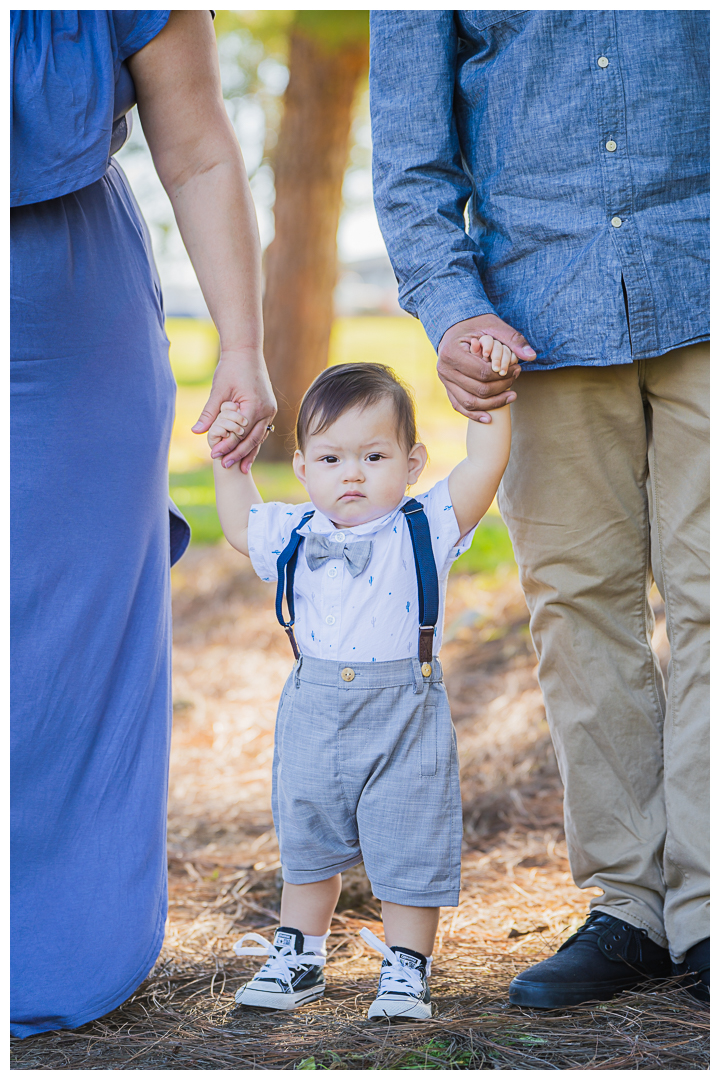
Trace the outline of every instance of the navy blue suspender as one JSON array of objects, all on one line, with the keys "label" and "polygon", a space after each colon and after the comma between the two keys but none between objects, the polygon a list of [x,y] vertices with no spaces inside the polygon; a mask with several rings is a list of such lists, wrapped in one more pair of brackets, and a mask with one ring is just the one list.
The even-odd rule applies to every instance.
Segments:
[{"label": "navy blue suspender", "polygon": [[[422,665],[431,665],[433,654],[434,631],[439,613],[439,586],[428,521],[422,506],[417,500],[411,499],[400,508],[408,525],[412,544],[418,585],[419,627],[418,659]],[[299,532],[315,513],[311,510],[306,513],[291,534],[289,542],[278,558],[277,567],[276,616],[288,635],[295,658],[299,659],[299,652],[293,629],[295,618],[294,593],[293,589],[299,546],[303,538]],[[283,619],[283,598],[285,594],[290,620]],[[431,674],[429,670],[423,674]]]},{"label": "navy blue suspender", "polygon": [[434,629],[437,622],[439,610],[439,588],[437,571],[432,546],[428,519],[421,505],[417,500],[411,499],[400,508],[405,518],[410,531],[416,570],[418,589],[419,617],[419,634],[418,657],[421,664],[431,664],[433,656]]},{"label": "navy blue suspender", "polygon": [[[276,613],[278,620],[285,630],[289,638],[296,661],[300,656],[293,629],[295,618],[294,593],[294,578],[297,561],[299,546],[303,538],[298,532],[312,517],[315,512],[311,510],[305,513],[297,527],[293,530],[288,544],[277,559],[277,574]],[[289,621],[285,621],[282,608],[283,596],[286,592]]]}]

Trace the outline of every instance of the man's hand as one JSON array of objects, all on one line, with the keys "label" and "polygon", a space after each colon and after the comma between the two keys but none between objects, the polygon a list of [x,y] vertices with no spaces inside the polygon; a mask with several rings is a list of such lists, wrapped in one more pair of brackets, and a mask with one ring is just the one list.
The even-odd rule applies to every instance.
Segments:
[{"label": "man's hand", "polygon": [[234,402],[246,423],[237,426],[237,430],[214,445],[211,458],[223,458],[223,464],[227,469],[239,461],[242,472],[248,472],[262,443],[266,437],[277,408],[276,402],[262,356],[251,350],[245,353],[224,351],[217,366],[209,399],[198,420],[192,429],[197,434],[201,434],[209,429],[216,419],[224,402]]},{"label": "man's hand", "polygon": [[[523,336],[496,316],[489,314],[462,321],[450,327],[441,340],[438,350],[438,374],[446,389],[451,403],[456,410],[469,419],[485,423],[491,423],[490,411],[501,407],[516,399],[517,394],[511,389],[521,371],[519,360],[534,360],[536,354]],[[488,335],[507,348],[508,356],[503,355],[498,365],[498,358],[486,357],[480,339]],[[501,373],[506,366],[506,375]]]}]

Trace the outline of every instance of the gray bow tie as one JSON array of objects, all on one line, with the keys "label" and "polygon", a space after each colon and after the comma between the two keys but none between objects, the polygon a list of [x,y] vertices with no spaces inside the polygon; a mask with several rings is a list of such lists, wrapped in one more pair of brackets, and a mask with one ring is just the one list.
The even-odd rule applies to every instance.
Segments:
[{"label": "gray bow tie", "polygon": [[311,571],[315,571],[327,560],[343,559],[348,567],[351,576],[356,577],[364,571],[370,559],[372,551],[372,540],[356,541],[350,544],[330,540],[328,537],[311,533],[305,539],[305,554],[308,565]]}]

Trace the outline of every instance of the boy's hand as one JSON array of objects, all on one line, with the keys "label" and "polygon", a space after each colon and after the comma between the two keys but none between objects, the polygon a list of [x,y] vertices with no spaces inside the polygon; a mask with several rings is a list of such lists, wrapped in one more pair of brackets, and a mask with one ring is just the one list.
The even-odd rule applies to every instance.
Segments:
[{"label": "boy's hand", "polygon": [[479,338],[471,338],[470,344],[471,352],[486,359],[491,361],[492,370],[503,378],[508,374],[508,370],[519,362],[515,353],[506,345],[487,334]]},{"label": "boy's hand", "polygon": [[257,455],[261,444],[267,436],[277,409],[277,405],[267,373],[261,351],[256,350],[234,351],[223,350],[213,377],[213,384],[209,399],[199,419],[192,429],[197,435],[208,431],[217,418],[221,403],[233,401],[238,404],[247,422],[244,436],[239,442],[231,435],[221,447],[224,464],[229,466],[239,461],[242,471],[247,473]]},{"label": "boy's hand", "polygon": [[450,327],[439,342],[437,371],[454,409],[469,419],[483,423],[492,423],[491,412],[514,400],[517,396],[513,388],[514,381],[520,374],[521,368],[519,364],[510,367],[505,377],[501,377],[484,357],[470,348],[473,337],[478,340],[487,335],[508,346],[521,361],[533,361],[537,355],[523,336],[495,315],[488,314],[464,320]]},{"label": "boy's hand", "polygon": [[[209,445],[212,449],[225,439],[236,439],[236,446],[243,440],[247,428],[248,420],[241,412],[239,405],[232,401],[224,401],[221,406],[219,414],[209,429],[207,437]],[[211,458],[219,458],[223,456],[221,452],[213,450]]]}]

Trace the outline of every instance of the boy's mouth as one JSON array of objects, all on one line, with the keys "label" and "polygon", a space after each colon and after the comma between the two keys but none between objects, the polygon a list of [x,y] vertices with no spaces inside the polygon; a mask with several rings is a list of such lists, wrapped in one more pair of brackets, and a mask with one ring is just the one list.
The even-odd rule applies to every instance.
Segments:
[{"label": "boy's mouth", "polygon": [[340,501],[347,499],[358,498],[363,498],[365,497],[363,493],[358,491],[349,491],[351,492],[346,492],[341,496]]}]

